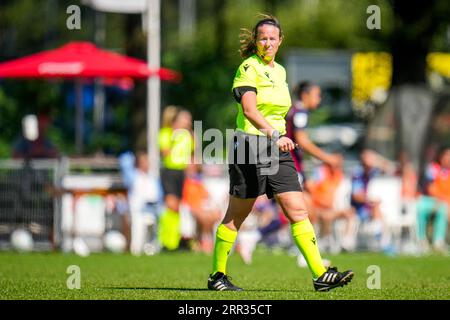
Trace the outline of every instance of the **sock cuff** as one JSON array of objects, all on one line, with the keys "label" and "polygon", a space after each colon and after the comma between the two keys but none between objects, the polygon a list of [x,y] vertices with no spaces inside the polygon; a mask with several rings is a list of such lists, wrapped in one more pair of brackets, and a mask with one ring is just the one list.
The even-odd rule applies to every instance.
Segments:
[{"label": "sock cuff", "polygon": [[234,243],[237,237],[237,231],[234,231],[222,224],[220,224],[217,230],[216,236],[220,239],[227,242]]},{"label": "sock cuff", "polygon": [[292,224],[291,225],[292,234],[294,237],[299,235],[313,232],[314,234],[314,230],[313,226],[308,218]]}]

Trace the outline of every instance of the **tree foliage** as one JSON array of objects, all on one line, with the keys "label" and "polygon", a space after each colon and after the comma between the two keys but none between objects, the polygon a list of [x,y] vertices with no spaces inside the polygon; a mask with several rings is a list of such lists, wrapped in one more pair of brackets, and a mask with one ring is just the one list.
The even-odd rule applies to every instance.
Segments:
[{"label": "tree foliage", "polygon": [[[283,51],[292,48],[350,49],[357,51],[388,51],[394,23],[394,14],[389,0],[277,0],[197,0],[195,31],[192,35],[184,35],[179,26],[178,0],[162,0],[162,65],[179,71],[184,75],[180,84],[162,83],[162,106],[172,104],[184,106],[193,112],[194,120],[203,120],[203,128],[234,128],[236,106],[230,91],[234,73],[241,60],[238,52],[240,28],[245,27],[251,29],[258,18],[257,13],[272,13],[278,17],[284,30],[285,37],[278,59],[283,64]],[[79,40],[95,41],[96,14],[93,10],[73,0],[2,0],[0,4],[0,62],[62,45],[68,41]],[[31,112],[37,109],[47,110],[55,115],[55,128],[51,133],[61,149],[69,153],[73,151],[74,137],[70,131],[73,124],[73,110],[67,107],[66,91],[62,82],[12,80],[0,81],[0,124],[2,132],[0,140],[0,156],[8,156],[7,148],[20,130],[20,121],[25,112]],[[103,133],[87,134],[87,152],[94,152],[99,149],[115,154],[125,148],[134,148],[145,145],[145,83],[135,82],[135,92],[109,107],[110,117]],[[145,58],[146,44],[140,16],[104,13],[106,19],[104,47],[140,58]],[[66,7],[73,4],[81,5],[82,13],[82,30],[68,30],[65,23],[67,18]],[[368,30],[366,23],[368,16],[366,10],[369,5],[378,5],[381,9],[381,30]],[[445,30],[439,25],[431,41],[432,46],[445,47]]]}]

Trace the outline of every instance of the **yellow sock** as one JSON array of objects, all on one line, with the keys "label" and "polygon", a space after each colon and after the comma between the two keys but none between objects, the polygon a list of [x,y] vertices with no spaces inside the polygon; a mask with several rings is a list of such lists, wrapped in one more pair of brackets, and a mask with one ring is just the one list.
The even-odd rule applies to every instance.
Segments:
[{"label": "yellow sock", "polygon": [[181,239],[180,224],[180,214],[168,208],[166,208],[162,214],[159,220],[158,227],[158,238],[162,246],[169,250],[174,250],[178,248]]},{"label": "yellow sock", "polygon": [[234,231],[228,228],[224,225],[220,224],[217,230],[215,243],[213,255],[213,269],[212,274],[219,272],[226,274],[226,267],[228,256],[237,237],[237,231]]},{"label": "yellow sock", "polygon": [[323,265],[322,259],[319,251],[315,234],[314,229],[308,218],[307,219],[291,224],[291,229],[294,240],[297,246],[303,255],[314,278],[316,279],[320,277],[326,270],[326,269]]}]

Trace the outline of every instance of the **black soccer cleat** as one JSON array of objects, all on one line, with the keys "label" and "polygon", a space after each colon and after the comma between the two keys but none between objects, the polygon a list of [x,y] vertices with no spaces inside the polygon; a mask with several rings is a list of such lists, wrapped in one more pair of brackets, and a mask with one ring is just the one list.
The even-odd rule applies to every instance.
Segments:
[{"label": "black soccer cleat", "polygon": [[214,275],[210,275],[209,279],[208,280],[208,288],[209,290],[222,291],[243,291],[243,289],[234,285],[231,281],[231,277],[228,276],[220,272],[216,272]]},{"label": "black soccer cleat", "polygon": [[313,280],[314,287],[316,291],[328,291],[332,289],[337,287],[341,287],[349,283],[352,279],[354,274],[352,270],[348,270],[343,272],[339,272],[336,267],[329,267],[326,272],[321,275],[317,280]]}]

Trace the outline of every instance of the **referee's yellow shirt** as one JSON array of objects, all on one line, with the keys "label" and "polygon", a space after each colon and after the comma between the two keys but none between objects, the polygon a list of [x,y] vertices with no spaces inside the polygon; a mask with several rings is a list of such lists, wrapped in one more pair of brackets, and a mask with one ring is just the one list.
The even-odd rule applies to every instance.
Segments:
[{"label": "referee's yellow shirt", "polygon": [[[247,86],[256,88],[257,94],[257,108],[263,116],[270,124],[273,128],[277,130],[282,134],[286,134],[286,126],[285,117],[291,105],[291,99],[287,82],[286,81],[286,72],[283,66],[275,62],[273,68],[264,62],[256,54],[244,60],[237,70],[233,83],[233,89],[238,87]],[[263,135],[263,133],[253,126],[243,113],[242,105],[238,103],[238,113],[236,122],[238,130],[251,134]]]}]

